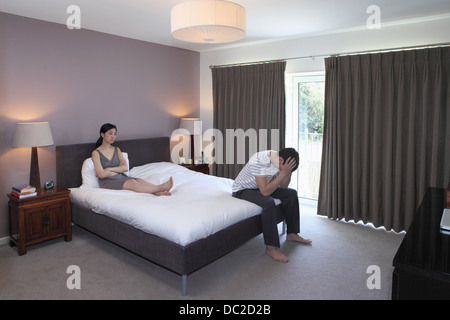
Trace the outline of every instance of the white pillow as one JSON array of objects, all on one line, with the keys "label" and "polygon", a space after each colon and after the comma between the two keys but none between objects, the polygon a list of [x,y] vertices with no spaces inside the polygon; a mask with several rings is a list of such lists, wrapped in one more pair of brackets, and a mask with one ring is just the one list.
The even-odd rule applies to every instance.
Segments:
[{"label": "white pillow", "polygon": [[[84,160],[81,171],[82,177],[82,186],[86,187],[99,188],[98,177],[97,179],[95,168],[91,157]],[[128,155],[127,153],[123,152],[122,154],[127,163],[128,169],[128,171],[124,172],[125,175],[129,176],[129,162]]]},{"label": "white pillow", "polygon": [[96,176],[96,174],[92,158],[87,158],[83,163],[81,171],[82,177],[82,187],[89,187],[98,188],[99,186],[98,179]]},{"label": "white pillow", "polygon": [[128,176],[130,175],[130,167],[129,163],[128,154],[126,152],[122,152],[122,155],[127,164],[128,170],[125,172],[123,173]]}]

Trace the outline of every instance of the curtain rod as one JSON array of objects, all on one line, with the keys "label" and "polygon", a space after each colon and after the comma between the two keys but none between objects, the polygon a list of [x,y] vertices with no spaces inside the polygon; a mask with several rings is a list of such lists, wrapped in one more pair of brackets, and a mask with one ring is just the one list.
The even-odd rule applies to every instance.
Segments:
[{"label": "curtain rod", "polygon": [[450,41],[445,43],[441,43],[424,45],[415,46],[399,47],[385,49],[373,50],[357,51],[340,53],[336,54],[324,54],[305,56],[289,58],[273,60],[267,60],[251,62],[221,65],[215,65],[217,66],[211,65],[209,67],[210,69],[217,68],[222,68],[239,66],[243,66],[259,64],[270,63],[283,62],[291,60],[312,59],[320,57],[335,57],[348,55],[365,54],[373,53],[390,52],[405,50],[410,50],[423,48],[442,47],[450,46]]}]

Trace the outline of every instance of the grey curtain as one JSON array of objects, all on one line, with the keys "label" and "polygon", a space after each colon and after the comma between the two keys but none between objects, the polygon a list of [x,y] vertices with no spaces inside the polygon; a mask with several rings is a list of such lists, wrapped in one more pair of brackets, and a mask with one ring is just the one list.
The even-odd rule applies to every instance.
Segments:
[{"label": "grey curtain", "polygon": [[446,187],[450,173],[450,47],[442,48],[326,58],[326,74],[324,139],[318,205],[318,214],[337,219],[371,222],[377,227],[383,226],[388,230],[402,231],[407,229],[428,187]]},{"label": "grey curtain", "polygon": [[285,73],[286,62],[276,62],[230,67],[222,67],[212,68],[213,90],[213,103],[214,107],[213,122],[214,127],[223,136],[223,143],[216,137],[214,149],[216,162],[213,166],[213,175],[234,179],[254,152],[258,151],[283,148],[285,139]]}]

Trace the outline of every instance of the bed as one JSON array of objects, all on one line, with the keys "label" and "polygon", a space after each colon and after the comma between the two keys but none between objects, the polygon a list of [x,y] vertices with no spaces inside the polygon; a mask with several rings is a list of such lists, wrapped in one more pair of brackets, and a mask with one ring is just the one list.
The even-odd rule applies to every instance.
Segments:
[{"label": "bed", "polygon": [[[84,144],[61,145],[56,147],[57,173],[57,184],[71,189],[72,222],[77,225],[181,276],[181,294],[186,297],[188,275],[237,248],[244,243],[262,232],[260,220],[260,207],[246,201],[231,197],[231,180],[195,172],[170,162],[170,137],[165,137],[119,141],[115,143],[125,155],[129,164],[129,174],[134,177],[139,177],[154,183],[159,183],[166,180],[171,176],[175,179],[171,197],[140,194],[124,190],[109,190],[97,188],[86,171],[91,169],[89,162],[94,145],[90,143]],[[278,222],[283,221],[280,209],[277,218]]]}]

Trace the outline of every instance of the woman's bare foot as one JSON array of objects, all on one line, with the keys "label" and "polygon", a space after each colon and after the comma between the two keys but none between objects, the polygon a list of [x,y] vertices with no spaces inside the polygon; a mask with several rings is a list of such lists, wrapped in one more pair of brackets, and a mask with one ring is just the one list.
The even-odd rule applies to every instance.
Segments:
[{"label": "woman's bare foot", "polygon": [[275,260],[279,262],[287,263],[288,262],[288,258],[278,250],[278,248],[271,246],[266,246],[266,250],[265,252]]},{"label": "woman's bare foot", "polygon": [[287,241],[291,241],[298,242],[304,244],[311,244],[312,242],[313,241],[309,239],[305,239],[298,235],[299,234],[293,233],[291,233],[287,235],[286,238]]},{"label": "woman's bare foot", "polygon": [[173,179],[171,176],[170,179],[164,183],[160,185],[160,186],[162,190],[162,192],[167,191],[167,192],[170,191],[173,186]]},{"label": "woman's bare foot", "polygon": [[159,187],[161,191],[159,191],[155,193],[154,194],[158,196],[169,196],[171,195],[170,191],[173,186],[173,179],[171,176],[169,180],[168,180],[164,183],[159,186]]},{"label": "woman's bare foot", "polygon": [[155,195],[158,196],[171,196],[171,193],[168,191],[162,191],[160,192],[156,192]]}]

